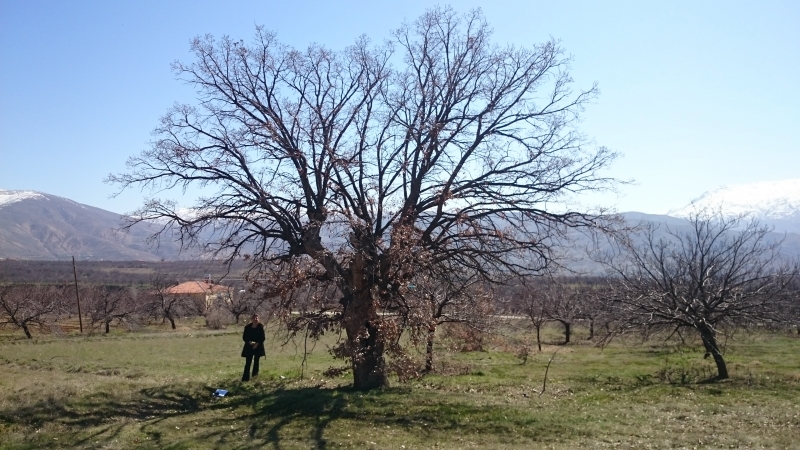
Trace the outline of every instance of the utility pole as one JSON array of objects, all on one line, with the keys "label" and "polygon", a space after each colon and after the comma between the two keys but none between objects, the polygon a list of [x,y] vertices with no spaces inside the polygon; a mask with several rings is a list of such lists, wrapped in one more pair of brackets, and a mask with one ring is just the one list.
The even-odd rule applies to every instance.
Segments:
[{"label": "utility pole", "polygon": [[81,334],[83,333],[82,320],[81,309],[78,289],[77,274],[74,255],[72,256],[73,268],[75,287],[76,299],[78,311],[79,325]]}]

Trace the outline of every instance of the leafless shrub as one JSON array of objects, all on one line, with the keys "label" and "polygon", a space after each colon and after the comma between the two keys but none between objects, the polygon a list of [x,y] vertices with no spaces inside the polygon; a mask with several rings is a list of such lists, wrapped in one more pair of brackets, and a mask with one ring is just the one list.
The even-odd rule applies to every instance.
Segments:
[{"label": "leafless shrub", "polygon": [[453,346],[462,352],[466,352],[485,351],[486,335],[483,331],[472,327],[467,324],[457,323],[452,323],[444,328],[444,337],[450,341]]},{"label": "leafless shrub", "polygon": [[213,330],[218,330],[225,329],[229,325],[233,323],[231,315],[224,310],[218,308],[214,308],[207,312],[205,316],[206,327]]},{"label": "leafless shrub", "polygon": [[342,367],[333,367],[331,366],[323,372],[323,376],[330,378],[336,378],[341,376],[350,371],[352,369],[348,366]]},{"label": "leafless shrub", "polygon": [[521,360],[522,364],[525,364],[527,361],[532,352],[530,346],[526,345],[523,344],[518,346],[516,351],[515,354],[516,357]]}]

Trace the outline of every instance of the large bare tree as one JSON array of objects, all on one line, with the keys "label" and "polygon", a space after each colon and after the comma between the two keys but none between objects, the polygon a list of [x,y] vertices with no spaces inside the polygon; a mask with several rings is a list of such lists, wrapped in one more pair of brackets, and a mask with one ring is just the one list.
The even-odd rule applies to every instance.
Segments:
[{"label": "large bare tree", "polygon": [[421,250],[489,277],[494,272],[547,270],[552,261],[554,239],[567,227],[591,224],[594,217],[559,203],[576,193],[607,187],[609,180],[598,173],[616,156],[593,145],[574,127],[585,104],[595,98],[596,88],[573,92],[569,72],[570,60],[554,40],[528,48],[492,44],[490,28],[479,10],[463,15],[448,8],[435,8],[396,30],[390,43],[375,46],[365,37],[341,52],[314,45],[302,51],[280,43],[273,34],[259,28],[252,44],[206,36],[193,40],[194,63],[173,65],[178,77],[197,88],[197,105],[177,105],[162,118],[151,147],[128,161],[129,172],[108,177],[123,188],[135,186],[162,190],[200,188],[203,194],[187,215],[170,199],[149,198],[133,216],[135,222],[159,219],[166,229],[177,226],[185,243],[192,243],[211,231],[215,236],[208,248],[232,258],[248,254],[255,272],[281,271],[335,285],[342,299],[336,315],[347,334],[346,354],[352,365],[355,389],[369,389],[387,384],[385,349],[393,328],[378,312],[393,305],[397,291],[413,277],[415,257]]},{"label": "large bare tree", "polygon": [[699,211],[688,219],[686,229],[664,229],[653,223],[644,225],[640,232],[616,239],[616,251],[606,257],[605,262],[615,276],[612,284],[619,289],[610,299],[610,305],[617,318],[617,333],[634,328],[642,330],[665,329],[677,330],[692,329],[698,333],[708,356],[712,356],[717,366],[717,379],[726,379],[729,375],[718,338],[726,328],[787,320],[781,295],[798,275],[798,265],[783,260],[779,252],[780,240],[770,235],[769,228],[741,217],[726,217],[717,212]]}]

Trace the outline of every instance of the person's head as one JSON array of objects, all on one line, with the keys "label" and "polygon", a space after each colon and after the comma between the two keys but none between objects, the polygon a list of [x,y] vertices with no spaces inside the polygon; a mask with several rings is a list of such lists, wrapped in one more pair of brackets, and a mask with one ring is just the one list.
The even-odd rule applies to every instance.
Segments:
[{"label": "person's head", "polygon": [[254,325],[259,323],[260,319],[258,314],[253,314],[251,317],[251,323],[254,324]]}]

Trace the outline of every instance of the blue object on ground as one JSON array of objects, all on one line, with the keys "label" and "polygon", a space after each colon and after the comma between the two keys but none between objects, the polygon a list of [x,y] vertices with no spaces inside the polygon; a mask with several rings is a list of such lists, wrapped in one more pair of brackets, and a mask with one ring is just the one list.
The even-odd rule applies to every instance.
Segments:
[{"label": "blue object on ground", "polygon": [[219,389],[217,389],[213,394],[214,396],[219,397],[224,397],[228,392],[227,390]]}]

